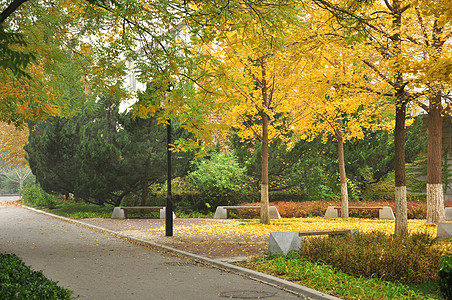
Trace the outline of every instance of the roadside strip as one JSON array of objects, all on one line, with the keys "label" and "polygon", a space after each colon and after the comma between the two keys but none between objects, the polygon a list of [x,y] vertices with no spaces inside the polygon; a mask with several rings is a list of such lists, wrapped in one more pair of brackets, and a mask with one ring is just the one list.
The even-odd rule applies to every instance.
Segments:
[{"label": "roadside strip", "polygon": [[40,210],[23,205],[20,205],[21,207],[71,223],[75,224],[79,226],[99,232],[104,234],[108,234],[128,241],[134,243],[174,254],[196,262],[220,269],[226,271],[235,273],[269,285],[289,291],[298,295],[308,297],[309,299],[322,300],[339,300],[341,299],[295,283],[266,274],[227,263],[218,259],[212,259],[163,245],[149,241],[132,237],[110,230],[89,224],[76,220],[60,216]]}]

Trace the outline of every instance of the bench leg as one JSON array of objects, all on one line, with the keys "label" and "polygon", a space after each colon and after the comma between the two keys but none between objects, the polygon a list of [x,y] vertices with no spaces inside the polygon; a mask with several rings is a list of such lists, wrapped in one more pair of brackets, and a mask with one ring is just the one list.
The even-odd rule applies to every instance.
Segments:
[{"label": "bench leg", "polygon": [[[162,207],[164,208],[160,209],[160,219],[166,219],[166,207]],[[174,212],[173,213],[173,219],[176,219],[176,216]]]},{"label": "bench leg", "polygon": [[327,210],[326,210],[324,218],[326,219],[331,218],[338,218],[338,210],[333,207],[334,206],[328,206]]},{"label": "bench leg", "polygon": [[379,209],[379,219],[395,220],[395,217],[393,211],[391,207],[384,207],[381,209]]},{"label": "bench leg", "polygon": [[452,207],[446,207],[445,210],[445,220],[448,221],[452,221]]},{"label": "bench leg", "polygon": [[438,223],[437,232],[437,239],[440,240],[444,240],[452,238],[452,223]]},{"label": "bench leg", "polygon": [[112,214],[111,218],[114,219],[122,219],[126,218],[126,214],[124,210],[119,207],[115,207]]},{"label": "bench leg", "polygon": [[269,218],[272,219],[280,219],[281,217],[279,213],[279,212],[275,206],[270,206],[269,209]]},{"label": "bench leg", "polygon": [[218,206],[216,209],[215,216],[214,214],[214,219],[227,219],[228,215],[228,213],[226,209],[222,206]]},{"label": "bench leg", "polygon": [[298,232],[271,232],[269,241],[268,252],[273,253],[281,253],[286,254],[290,251],[298,251],[301,249],[302,241],[302,237],[299,236]]}]

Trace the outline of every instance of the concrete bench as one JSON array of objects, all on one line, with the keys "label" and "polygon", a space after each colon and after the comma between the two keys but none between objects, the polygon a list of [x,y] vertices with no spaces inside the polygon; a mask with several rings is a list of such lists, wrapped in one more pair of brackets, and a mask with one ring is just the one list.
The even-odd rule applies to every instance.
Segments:
[{"label": "concrete bench", "polygon": [[445,207],[445,220],[448,221],[452,221],[452,207]]},{"label": "concrete bench", "polygon": [[[228,217],[228,211],[234,209],[259,209],[260,211],[261,207],[259,206],[218,206],[216,209],[215,216],[214,214],[214,219],[227,219]],[[281,217],[276,207],[274,206],[270,206],[269,209],[269,218],[272,219],[280,219]]]},{"label": "concrete bench", "polygon": [[[114,219],[122,219],[127,218],[127,212],[130,210],[160,210],[160,219],[165,219],[166,217],[166,208],[162,206],[144,206],[142,207],[115,207],[112,214],[111,218]],[[173,218],[177,218],[176,217],[173,211]]]},{"label": "concrete bench", "polygon": [[286,254],[290,251],[300,251],[302,244],[302,240],[304,236],[318,236],[325,235],[332,236],[350,234],[358,234],[360,230],[356,229],[341,229],[337,230],[314,230],[310,231],[290,232],[271,232],[269,241],[268,252],[273,253],[281,253]]},{"label": "concrete bench", "polygon": [[[380,207],[365,207],[353,206],[349,206],[349,210],[357,209],[360,210],[378,210],[379,212],[379,219],[395,220],[395,217],[392,208],[388,206]],[[339,210],[341,210],[341,207],[333,206],[328,206],[327,210],[326,210],[324,218],[326,219],[331,218],[337,218],[339,215]]]}]

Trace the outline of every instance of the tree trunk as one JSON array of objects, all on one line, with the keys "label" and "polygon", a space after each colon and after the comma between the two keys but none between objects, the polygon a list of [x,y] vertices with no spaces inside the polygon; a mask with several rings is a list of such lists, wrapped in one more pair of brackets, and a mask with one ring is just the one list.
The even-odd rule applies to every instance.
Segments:
[{"label": "tree trunk", "polygon": [[[265,109],[261,109],[262,125],[262,164],[261,187],[261,223],[266,224],[270,224],[269,211],[269,183],[268,172],[269,150],[269,126],[270,122],[269,115],[265,111]],[[262,93],[262,104],[263,108],[270,108],[270,101],[268,93],[268,89],[266,77],[266,63],[265,58],[259,59],[261,69],[262,79],[260,85]]]},{"label": "tree trunk", "polygon": [[270,224],[269,213],[269,188],[268,169],[269,150],[268,152],[269,145],[268,130],[269,123],[269,119],[268,115],[264,112],[262,112],[262,119],[263,123],[262,134],[262,164],[261,187],[261,223],[266,224]]},{"label": "tree trunk", "polygon": [[427,223],[436,223],[436,224],[445,220],[445,214],[443,194],[442,183],[442,135],[441,96],[437,95],[434,97],[430,98],[430,102],[428,114],[428,141],[427,164]]},{"label": "tree trunk", "polygon": [[349,216],[348,199],[348,195],[346,175],[344,155],[344,147],[342,128],[342,120],[340,116],[337,120],[337,125],[338,127],[336,132],[336,136],[338,143],[338,149],[339,171],[340,175],[341,197],[341,218],[348,218]]},{"label": "tree trunk", "polygon": [[145,162],[145,166],[143,182],[142,189],[141,206],[146,206],[147,199],[148,197],[149,179],[149,161],[150,161],[149,157],[147,157]]},{"label": "tree trunk", "polygon": [[[149,178],[149,157],[147,157],[145,162],[145,166],[143,182],[142,189],[141,206],[146,206],[147,198],[148,198]],[[144,216],[145,210],[140,210],[140,215],[141,217]]]},{"label": "tree trunk", "polygon": [[396,109],[396,121],[394,134],[395,152],[395,218],[396,216],[395,225],[395,235],[404,235],[408,234],[407,210],[406,189],[405,160],[405,128],[406,106],[402,96],[398,95],[397,99],[403,99],[401,100],[397,100]]},{"label": "tree trunk", "polygon": [[391,10],[393,16],[392,27],[394,33],[390,38],[393,44],[392,57],[395,61],[394,67],[395,71],[394,81],[396,107],[396,121],[394,134],[395,154],[395,235],[399,236],[408,234],[407,210],[406,189],[405,158],[405,129],[406,107],[408,101],[405,89],[406,84],[404,80],[399,60],[402,56],[402,38],[400,34],[402,29],[402,17],[403,9],[401,0],[394,0]]}]

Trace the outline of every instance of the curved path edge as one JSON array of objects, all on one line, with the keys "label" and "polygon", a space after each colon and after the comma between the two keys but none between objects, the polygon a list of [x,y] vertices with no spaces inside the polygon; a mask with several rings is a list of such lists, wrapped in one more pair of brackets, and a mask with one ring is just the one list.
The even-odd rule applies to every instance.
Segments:
[{"label": "curved path edge", "polygon": [[81,221],[64,217],[23,205],[20,205],[21,207],[71,223],[99,232],[118,237],[131,242],[176,254],[203,264],[227,271],[236,273],[267,284],[284,289],[288,291],[308,297],[312,299],[325,300],[340,300],[340,298],[327,294],[321,292],[274,276],[241,267],[218,260],[212,259],[191,253],[153,242],[131,237],[111,230],[85,223]]}]

